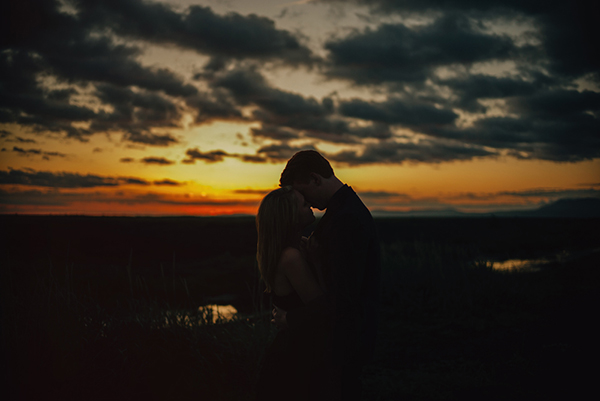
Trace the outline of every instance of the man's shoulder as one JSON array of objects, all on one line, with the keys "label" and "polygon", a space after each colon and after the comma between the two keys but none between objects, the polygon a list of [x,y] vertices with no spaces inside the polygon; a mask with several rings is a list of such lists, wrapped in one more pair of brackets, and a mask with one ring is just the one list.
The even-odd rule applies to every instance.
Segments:
[{"label": "man's shoulder", "polygon": [[351,218],[372,220],[372,216],[369,210],[355,192],[350,196],[348,196],[342,204],[337,214],[339,218]]}]

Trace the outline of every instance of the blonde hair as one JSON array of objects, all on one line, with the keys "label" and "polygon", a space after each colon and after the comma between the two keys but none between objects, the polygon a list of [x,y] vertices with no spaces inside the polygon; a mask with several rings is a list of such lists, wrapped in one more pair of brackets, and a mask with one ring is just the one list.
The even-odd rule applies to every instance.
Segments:
[{"label": "blonde hair", "polygon": [[290,236],[293,232],[295,227],[298,223],[298,212],[297,199],[294,193],[292,186],[285,186],[271,192],[264,197],[259,207],[256,219],[256,225],[258,234],[257,251],[256,256],[260,273],[266,285],[266,292],[272,292],[277,271],[277,267],[284,247],[288,246],[291,240]]}]

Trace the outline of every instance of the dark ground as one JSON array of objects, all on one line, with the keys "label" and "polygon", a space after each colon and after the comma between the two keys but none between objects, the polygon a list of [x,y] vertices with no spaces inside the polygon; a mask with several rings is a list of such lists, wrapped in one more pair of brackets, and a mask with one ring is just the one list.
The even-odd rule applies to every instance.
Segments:
[{"label": "dark ground", "polygon": [[[600,219],[486,218],[408,218],[377,220],[389,277],[384,286],[379,343],[374,361],[366,368],[364,378],[365,400],[505,400],[561,398],[578,399],[594,384],[600,332],[596,323],[600,301]],[[74,216],[0,216],[2,279],[14,286],[2,296],[3,356],[12,345],[6,334],[13,325],[7,305],[22,308],[33,295],[17,299],[22,294],[35,294],[36,287],[29,284],[33,277],[49,277],[69,284],[69,291],[81,298],[91,296],[99,309],[116,317],[130,300],[144,300],[176,307],[197,306],[220,299],[250,313],[255,306],[259,287],[254,258],[256,235],[253,218],[109,218]],[[464,270],[471,262],[520,258],[545,258],[550,260],[541,271],[515,274],[499,274],[487,268]],[[167,345],[184,355],[200,345]],[[256,357],[246,353],[248,367],[236,370],[245,372],[254,369]],[[120,354],[115,350],[113,363],[126,368],[132,362],[117,360]],[[126,349],[131,333],[114,341]],[[218,377],[230,374],[225,366],[211,380],[218,384]],[[153,355],[137,361],[139,367],[152,361]],[[212,399],[237,399],[220,393]],[[242,394],[250,394],[252,388],[243,388]],[[45,366],[24,371],[44,371]],[[137,376],[140,381],[145,377],[142,369]],[[253,380],[245,373],[246,386]],[[170,332],[166,338],[182,338]],[[10,376],[23,376],[24,369]],[[45,345],[36,345],[43,355]],[[132,287],[130,278],[141,285]],[[178,359],[168,362],[177,365]]]}]

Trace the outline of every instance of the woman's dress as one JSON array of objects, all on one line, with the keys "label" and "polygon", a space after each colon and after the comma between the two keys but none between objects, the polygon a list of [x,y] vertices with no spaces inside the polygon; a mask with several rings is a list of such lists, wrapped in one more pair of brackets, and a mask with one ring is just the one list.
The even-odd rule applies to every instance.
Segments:
[{"label": "woman's dress", "polygon": [[[271,345],[267,348],[259,377],[257,393],[257,400],[328,400],[337,398],[332,395],[332,385],[335,381],[331,376],[329,337],[330,330],[323,327],[323,322],[315,322],[315,325],[308,326],[295,329],[280,329]],[[287,311],[304,306],[296,291],[284,296],[272,295],[273,304]]]}]

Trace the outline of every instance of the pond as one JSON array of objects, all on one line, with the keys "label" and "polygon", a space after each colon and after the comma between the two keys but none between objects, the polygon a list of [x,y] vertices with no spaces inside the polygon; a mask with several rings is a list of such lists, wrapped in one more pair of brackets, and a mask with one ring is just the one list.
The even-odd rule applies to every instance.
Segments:
[{"label": "pond", "polygon": [[509,271],[520,271],[524,272],[539,271],[541,268],[541,266],[549,262],[548,260],[544,259],[510,259],[502,261],[490,261],[494,270]]}]

